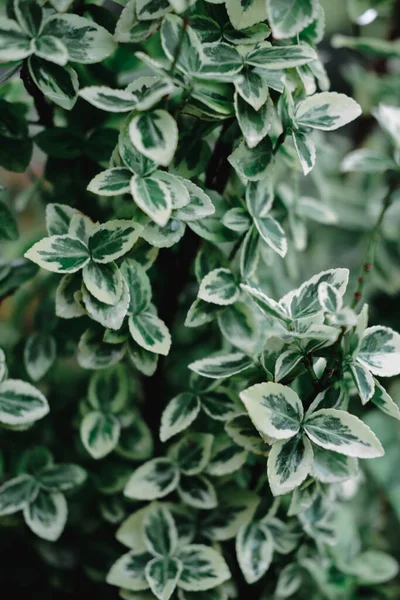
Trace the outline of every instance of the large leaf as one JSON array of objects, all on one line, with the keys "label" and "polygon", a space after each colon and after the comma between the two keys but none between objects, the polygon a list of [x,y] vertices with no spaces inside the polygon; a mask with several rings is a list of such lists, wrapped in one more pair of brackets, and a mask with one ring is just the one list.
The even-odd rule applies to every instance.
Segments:
[{"label": "large leaf", "polygon": [[151,500],[161,498],[169,494],[177,487],[179,480],[179,470],[176,464],[167,458],[157,458],[145,463],[134,471],[125,488],[124,493],[127,497],[142,500]]},{"label": "large leaf", "polygon": [[178,543],[177,530],[171,512],[165,507],[156,505],[147,512],[143,525],[143,529],[146,545],[150,553],[156,556],[167,556],[173,553]]},{"label": "large leaf", "polygon": [[[115,305],[106,304],[98,300],[87,290],[85,286],[82,287],[82,301],[85,308],[91,319],[99,323],[109,329],[116,330],[120,329],[127,314],[130,300],[129,290],[125,280],[122,283],[122,292],[120,298]],[[57,313],[58,316],[64,316],[64,314]],[[81,316],[81,314],[75,314],[71,316]]]},{"label": "large leaf", "polygon": [[293,490],[303,482],[311,470],[313,461],[313,454],[312,447],[308,439],[299,434],[288,440],[282,440],[273,444],[268,459],[268,478],[271,489],[274,496],[285,494]]},{"label": "large leaf", "polygon": [[178,586],[187,591],[198,591],[211,589],[216,587],[226,581],[230,578],[230,573],[227,565],[224,559],[217,551],[210,547],[199,544],[186,545],[178,551],[178,558],[182,561],[183,567],[178,584]]},{"label": "large leaf", "polygon": [[0,516],[12,514],[21,510],[31,502],[36,496],[39,490],[38,484],[34,478],[26,473],[8,481],[0,486]]},{"label": "large leaf", "polygon": [[48,541],[55,541],[59,538],[63,531],[66,523],[68,512],[67,502],[63,494],[58,492],[52,492],[41,489],[35,499],[29,505],[25,507],[23,512],[25,521],[29,528],[38,536]]},{"label": "large leaf", "polygon": [[238,94],[235,94],[234,104],[235,106],[235,110],[239,125],[249,148],[253,148],[259,144],[269,132],[271,128],[274,113],[273,110],[273,104],[270,99],[257,111],[248,103],[243,100]]},{"label": "large leaf", "polygon": [[132,92],[125,90],[114,89],[104,86],[89,86],[80,90],[79,95],[95,107],[105,111],[119,113],[128,112],[134,109],[137,103],[137,98]]},{"label": "large leaf", "polygon": [[258,431],[263,435],[278,439],[285,439],[294,436],[299,430],[303,415],[303,406],[297,394],[290,387],[275,383],[261,383],[248,388],[240,393],[240,397],[244,404],[250,417]]},{"label": "large leaf", "polygon": [[287,240],[284,231],[279,222],[267,215],[266,217],[254,219],[254,223],[261,237],[267,244],[271,248],[282,257],[286,256],[287,250]]},{"label": "large leaf", "polygon": [[361,107],[351,98],[343,94],[339,94],[335,92],[321,92],[307,98],[299,103],[296,108],[295,115],[295,119],[297,124],[303,127],[309,127],[327,131],[335,130],[347,124],[357,118],[361,113]]},{"label": "large leaf", "polygon": [[163,110],[146,111],[133,117],[129,124],[129,133],[132,143],[141,153],[160,165],[167,166],[172,160],[177,146],[178,138],[178,129],[175,119],[167,112]]},{"label": "large leaf", "polygon": [[30,36],[26,35],[15,21],[1,16],[0,21],[0,61],[6,63],[10,61],[15,61],[22,60],[30,56],[31,52]]},{"label": "large leaf", "polygon": [[62,15],[58,14],[51,17],[47,20],[42,31],[42,35],[50,35],[61,40],[66,47],[71,61],[74,62],[88,64],[100,62],[109,56],[115,49],[116,45],[111,34],[105,29],[93,21],[87,19],[73,14],[66,14]]},{"label": "large leaf", "polygon": [[260,523],[250,523],[243,526],[238,533],[236,540],[236,553],[240,568],[248,584],[252,584],[259,580],[267,571],[271,563],[274,547],[274,541],[272,535],[264,525]]},{"label": "large leaf", "polygon": [[68,235],[55,235],[41,240],[35,244],[26,252],[24,256],[41,267],[49,271],[57,273],[73,273],[84,267],[90,260],[89,249],[78,239]]},{"label": "large leaf", "polygon": [[239,0],[226,0],[226,7],[230,21],[235,29],[242,30],[259,23],[267,18],[266,3],[262,0],[250,0],[244,3]]},{"label": "large leaf", "polygon": [[42,418],[49,412],[49,406],[47,401],[43,394],[30,384],[22,381],[9,379],[0,383],[0,423],[13,426],[22,425],[33,422]]},{"label": "large leaf", "polygon": [[382,456],[384,452],[381,444],[369,427],[356,417],[345,411],[334,409],[322,409],[313,413],[306,418],[304,425],[304,430],[312,441],[323,448],[330,450],[349,456],[363,458],[373,458]]},{"label": "large leaf", "polygon": [[148,308],[150,304],[152,292],[149,278],[143,266],[133,259],[126,259],[121,266],[121,271],[130,291],[130,296],[129,313],[135,315],[140,314]]}]

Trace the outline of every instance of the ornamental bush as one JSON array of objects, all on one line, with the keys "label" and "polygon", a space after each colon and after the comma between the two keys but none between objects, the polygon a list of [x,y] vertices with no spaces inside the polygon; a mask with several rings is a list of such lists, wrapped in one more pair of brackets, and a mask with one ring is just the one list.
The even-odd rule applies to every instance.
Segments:
[{"label": "ornamental bush", "polygon": [[399,474],[400,322],[398,307],[400,295],[400,3],[396,0],[115,0],[4,0],[0,10],[0,159],[2,184],[0,202],[0,538],[2,587],[43,599],[94,597],[133,600],[283,600],[398,599],[400,492]]}]

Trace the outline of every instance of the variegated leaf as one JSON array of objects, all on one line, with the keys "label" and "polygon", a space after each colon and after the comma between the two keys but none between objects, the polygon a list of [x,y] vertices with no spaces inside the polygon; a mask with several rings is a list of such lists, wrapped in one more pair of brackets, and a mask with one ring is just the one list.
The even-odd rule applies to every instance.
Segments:
[{"label": "variegated leaf", "polygon": [[176,122],[172,116],[164,110],[155,110],[141,113],[133,117],[129,124],[129,134],[133,145],[145,156],[157,163],[167,167],[172,160],[177,146],[178,138],[178,128]]},{"label": "variegated leaf", "polygon": [[196,395],[188,392],[182,393],[172,399],[162,413],[160,431],[160,438],[163,443],[178,433],[188,428],[198,415],[201,407],[199,399]]},{"label": "variegated leaf", "polygon": [[285,494],[293,490],[303,482],[311,470],[313,461],[313,452],[312,447],[308,439],[300,434],[298,434],[288,440],[282,440],[274,443],[269,454],[268,461],[268,478],[271,489],[274,496]]},{"label": "variegated leaf", "polygon": [[226,581],[230,578],[230,571],[224,559],[217,551],[210,547],[200,544],[192,544],[186,546],[179,550],[178,557],[184,566],[177,585],[185,591],[202,591],[214,588]]},{"label": "variegated leaf", "polygon": [[78,239],[68,235],[55,235],[41,240],[35,244],[26,252],[24,256],[46,270],[57,273],[73,273],[83,268],[90,260],[90,255],[87,246]]},{"label": "variegated leaf", "polygon": [[151,500],[161,498],[175,490],[179,482],[179,470],[176,464],[167,458],[158,458],[145,463],[135,470],[126,485],[124,493],[128,498],[132,498],[140,500]]}]

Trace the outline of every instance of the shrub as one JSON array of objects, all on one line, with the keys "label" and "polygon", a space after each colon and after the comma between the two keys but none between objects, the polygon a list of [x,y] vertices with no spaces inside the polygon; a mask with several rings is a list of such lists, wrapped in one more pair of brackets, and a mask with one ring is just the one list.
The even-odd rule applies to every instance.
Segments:
[{"label": "shrub", "polygon": [[[400,322],[397,309],[400,286],[399,208],[400,154],[399,1],[349,0],[343,26],[344,7],[317,0],[119,0],[111,2],[76,0],[7,0],[0,19],[1,103],[0,158],[4,183],[0,205],[0,295],[2,303],[0,370],[0,523],[7,568],[1,578],[19,589],[26,568],[31,594],[46,598],[95,594],[129,600],[314,599],[398,598],[397,563],[400,504],[397,468],[400,411],[397,404],[398,384],[385,379],[400,375]],[[332,39],[334,12],[343,20]],[[324,6],[329,12],[326,44]]]}]

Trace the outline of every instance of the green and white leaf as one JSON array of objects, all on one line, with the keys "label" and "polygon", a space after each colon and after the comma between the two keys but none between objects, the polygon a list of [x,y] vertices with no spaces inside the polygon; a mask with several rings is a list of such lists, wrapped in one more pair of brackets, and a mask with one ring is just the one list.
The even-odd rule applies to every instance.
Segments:
[{"label": "green and white leaf", "polygon": [[[87,290],[85,286],[82,287],[82,302],[90,318],[99,323],[108,329],[117,330],[121,328],[128,311],[130,300],[130,296],[128,287],[125,281],[123,281],[121,297],[115,305],[106,304],[98,300]],[[102,265],[103,269],[106,265]]]},{"label": "green and white leaf", "polygon": [[313,21],[317,14],[318,4],[317,0],[296,0],[293,4],[293,0],[267,0],[267,8],[269,20],[273,35],[275,39],[282,39],[294,37],[304,29]]},{"label": "green and white leaf", "polygon": [[191,433],[182,438],[173,450],[173,456],[177,463],[181,472],[190,476],[197,475],[203,471],[210,460],[214,437],[210,434],[202,433]]},{"label": "green and white leaf", "polygon": [[238,533],[236,540],[236,554],[241,571],[247,583],[252,584],[259,580],[267,571],[271,563],[274,549],[274,541],[272,535],[262,523],[250,523],[243,526]]},{"label": "green and white leaf", "polygon": [[[195,75],[200,72],[204,58],[201,42],[194,30],[189,26],[185,27],[182,19],[176,15],[167,15],[163,20],[161,30],[161,41],[163,49],[167,57],[173,62],[177,55],[176,67],[180,70],[189,75]],[[179,55],[177,54],[180,46]]]},{"label": "green and white leaf", "polygon": [[178,433],[187,429],[198,416],[201,406],[198,396],[189,392],[185,392],[180,394],[171,400],[163,412],[161,418],[160,435],[160,439],[163,443]]},{"label": "green and white leaf", "polygon": [[54,362],[56,357],[56,342],[53,336],[50,334],[35,332],[28,337],[24,349],[24,364],[30,378],[34,381],[40,380],[48,371]]},{"label": "green and white leaf", "polygon": [[136,96],[131,92],[127,90],[121,90],[103,86],[89,86],[81,89],[79,93],[80,96],[95,107],[108,112],[117,113],[129,112],[136,108],[137,100]]},{"label": "green and white leaf", "polygon": [[312,442],[323,448],[349,456],[363,458],[373,458],[382,456],[384,452],[381,444],[369,427],[356,417],[345,411],[334,409],[322,409],[313,413],[306,418],[304,425],[304,430]]},{"label": "green and white leaf", "polygon": [[206,302],[209,302],[220,305],[228,305],[233,303],[238,299],[240,291],[238,286],[232,273],[229,269],[221,268],[211,271],[202,281],[199,290],[198,297]]},{"label": "green and white leaf", "polygon": [[125,220],[112,220],[97,227],[89,240],[89,249],[93,260],[98,263],[102,264],[109,263],[121,257],[129,251],[138,239],[141,231],[141,225],[133,221]]},{"label": "green and white leaf", "polygon": [[230,21],[235,29],[242,30],[257,24],[267,19],[267,11],[265,2],[258,0],[252,0],[249,2],[244,3],[239,0],[226,0],[226,7]]},{"label": "green and white leaf", "polygon": [[257,45],[246,57],[246,64],[263,69],[266,68],[271,71],[278,70],[287,69],[307,64],[317,59],[317,54],[314,49],[309,46],[304,44],[288,46],[273,46],[268,42],[264,42]]},{"label": "green and white leaf", "polygon": [[150,311],[145,311],[137,315],[130,316],[129,321],[129,330],[134,341],[146,350],[157,354],[168,355],[171,345],[171,336],[164,322]]},{"label": "green and white leaf", "polygon": [[335,483],[348,480],[356,476],[358,472],[358,461],[356,458],[347,456],[326,450],[317,446],[314,446],[314,460],[312,469],[312,473],[315,478],[323,483]]},{"label": "green and white leaf", "polygon": [[349,123],[361,115],[361,108],[358,103],[344,94],[339,94],[335,92],[321,92],[308,97],[297,105],[295,112],[295,120],[297,124],[303,127],[309,127],[327,131],[331,131],[339,128]]},{"label": "green and white leaf", "polygon": [[155,110],[153,111],[147,111],[133,117],[129,124],[129,134],[133,145],[145,156],[157,163],[164,166],[168,166],[172,160],[177,146],[178,138],[178,128],[175,120],[169,113],[164,110]]},{"label": "green and white leaf", "polygon": [[178,541],[178,535],[174,520],[169,510],[163,506],[159,505],[155,505],[150,508],[145,517],[143,525],[143,531],[146,545],[148,550],[152,555],[161,557],[171,555],[175,551]]},{"label": "green and white leaf", "polygon": [[400,421],[400,410],[398,406],[387,392],[379,382],[374,378],[375,388],[374,393],[371,398],[371,402],[386,414]]},{"label": "green and white leaf", "polygon": [[49,411],[49,406],[47,401],[43,394],[29,383],[18,380],[9,379],[0,383],[0,423],[5,425],[16,426],[28,424],[43,418]]},{"label": "green and white leaf", "polygon": [[172,206],[172,196],[168,186],[159,178],[150,176],[144,178],[135,176],[131,180],[130,187],[133,198],[137,206],[151,218],[159,227],[164,227],[167,223],[171,216]]},{"label": "green and white leaf", "polygon": [[200,544],[191,544],[180,549],[177,555],[183,566],[182,572],[177,585],[185,591],[203,591],[215,588],[225,582],[231,577],[229,569],[223,557],[213,548]]},{"label": "green and white leaf", "polygon": [[46,270],[57,273],[75,273],[86,265],[90,261],[89,249],[78,239],[68,235],[55,235],[41,240],[35,244],[26,252],[24,256]]},{"label": "green and white leaf", "polygon": [[308,174],[313,168],[315,164],[316,160],[316,149],[314,143],[311,138],[311,136],[301,131],[292,131],[292,138],[304,175],[308,175]]},{"label": "green and white leaf", "polygon": [[313,458],[313,452],[312,447],[308,439],[300,434],[289,439],[279,441],[273,444],[268,459],[268,479],[271,490],[274,496],[282,495],[292,491],[300,485],[306,478],[312,468]]},{"label": "green and white leaf", "polygon": [[372,397],[374,393],[374,379],[369,370],[362,364],[357,361],[350,364],[350,372],[356,387],[359,393],[362,404],[366,404]]},{"label": "green and white leaf", "polygon": [[254,223],[261,237],[269,247],[282,257],[285,257],[287,252],[287,240],[282,226],[272,217],[266,216],[266,217],[254,219]]},{"label": "green and white leaf", "polygon": [[53,491],[65,491],[80,486],[85,482],[87,475],[86,471],[78,465],[65,463],[65,464],[50,465],[39,471],[38,476],[41,486]]},{"label": "green and white leaf", "polygon": [[51,492],[44,489],[41,489],[35,499],[26,506],[23,511],[24,519],[27,525],[37,536],[48,541],[55,541],[61,536],[67,520],[68,512],[67,502],[63,494],[58,492]]},{"label": "green and white leaf", "polygon": [[113,196],[130,192],[130,181],[132,177],[132,172],[128,169],[124,167],[115,167],[101,172],[91,180],[87,188],[91,192],[103,196]]},{"label": "green and white leaf", "polygon": [[139,500],[153,500],[164,497],[176,489],[179,482],[179,470],[176,464],[168,458],[157,458],[145,463],[135,470],[126,485],[124,493],[127,497]]},{"label": "green and white leaf", "polygon": [[195,361],[189,365],[189,369],[202,376],[217,379],[226,378],[239,373],[247,369],[254,364],[251,358],[241,353],[233,353],[228,355],[216,356],[212,356],[208,358]]},{"label": "green and white leaf", "polygon": [[136,591],[148,590],[149,586],[145,576],[145,569],[147,564],[154,557],[143,550],[136,549],[123,555],[113,564],[108,573],[106,579],[108,584],[117,586],[127,590]]},{"label": "green and white leaf", "polygon": [[25,59],[32,54],[30,36],[26,35],[15,21],[2,16],[0,19],[0,61],[6,63],[12,61],[19,61]]},{"label": "green and white leaf", "polygon": [[92,457],[96,459],[102,458],[111,452],[117,445],[120,433],[120,424],[118,420],[115,416],[97,411],[94,411],[87,414],[82,421],[80,429],[80,434],[83,445]]},{"label": "green and white leaf", "polygon": [[376,376],[388,377],[400,374],[400,334],[387,327],[375,326],[366,329],[362,338],[358,354],[358,361]]},{"label": "green and white leaf", "polygon": [[253,148],[259,144],[269,132],[273,123],[274,109],[272,100],[268,99],[264,105],[257,111],[248,103],[237,94],[235,94],[234,101],[235,110],[239,125],[247,144],[249,148]]},{"label": "green and white leaf", "polygon": [[182,571],[182,564],[179,559],[171,557],[165,557],[161,558],[155,558],[146,565],[145,573],[147,581],[154,595],[160,600],[169,600],[174,592],[178,581]]},{"label": "green and white leaf", "polygon": [[110,262],[106,264],[99,264],[92,261],[84,267],[82,274],[83,281],[89,293],[100,302],[108,305],[115,306],[121,298],[123,289],[123,279],[120,271],[115,262]]},{"label": "green and white leaf", "polygon": [[228,161],[239,175],[251,181],[258,181],[262,179],[267,175],[268,169],[273,157],[272,147],[272,143],[269,137],[267,137],[260,141],[256,147],[250,148],[243,140],[233,153],[228,157]]},{"label": "green and white leaf", "polygon": [[0,516],[10,515],[23,509],[31,502],[33,501],[39,491],[39,487],[35,479],[31,476],[27,474],[23,474],[4,483],[0,487]]},{"label": "green and white leaf", "polygon": [[268,446],[259,435],[252,422],[247,414],[239,414],[228,421],[225,425],[225,431],[234,441],[234,442],[248,451],[256,454],[265,456],[268,452]]},{"label": "green and white leaf", "polygon": [[196,476],[181,476],[177,491],[183,503],[191,507],[203,510],[209,510],[215,508],[218,503],[215,489],[209,479],[201,475]]}]

